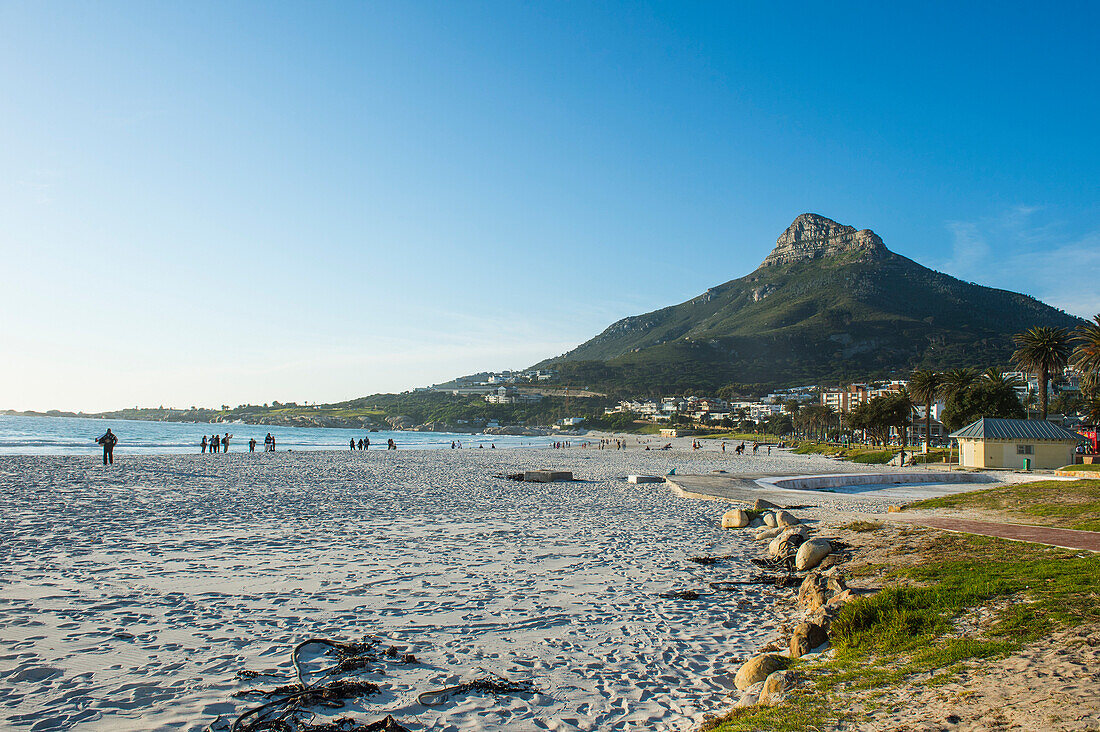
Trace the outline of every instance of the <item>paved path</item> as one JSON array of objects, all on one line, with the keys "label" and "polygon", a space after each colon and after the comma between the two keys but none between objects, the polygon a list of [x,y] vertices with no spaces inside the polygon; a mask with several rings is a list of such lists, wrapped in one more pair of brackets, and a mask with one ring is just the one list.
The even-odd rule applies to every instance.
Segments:
[{"label": "paved path", "polygon": [[760,479],[784,476],[796,476],[800,473],[745,473],[731,474],[726,473],[706,475],[670,475],[665,478],[666,482],[681,495],[691,498],[718,499],[733,501],[753,502],[758,498],[763,498],[783,506],[792,499],[799,500],[805,497],[800,495],[803,491],[767,489],[755,482]]},{"label": "paved path", "polygon": [[1003,538],[1011,540],[1043,544],[1062,548],[1100,552],[1100,532],[1085,531],[1039,526],[999,523],[950,518],[899,518],[900,521],[943,530]]}]

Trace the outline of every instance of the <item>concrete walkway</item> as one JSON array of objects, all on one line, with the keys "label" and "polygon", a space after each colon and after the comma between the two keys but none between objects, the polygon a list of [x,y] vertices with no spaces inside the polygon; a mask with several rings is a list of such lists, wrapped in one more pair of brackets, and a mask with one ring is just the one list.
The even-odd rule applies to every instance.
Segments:
[{"label": "concrete walkway", "polygon": [[949,531],[995,537],[1016,541],[1035,543],[1068,549],[1100,552],[1100,532],[1085,531],[1039,526],[999,523],[953,518],[903,518],[890,516],[897,521]]},{"label": "concrete walkway", "polygon": [[677,494],[686,498],[752,502],[760,497],[782,506],[790,502],[826,506],[840,502],[847,503],[856,496],[895,504],[982,488],[984,484],[997,480],[987,475],[961,472],[897,471],[882,472],[876,471],[816,474],[796,473],[716,473],[700,475],[669,475],[665,477],[666,484]]}]

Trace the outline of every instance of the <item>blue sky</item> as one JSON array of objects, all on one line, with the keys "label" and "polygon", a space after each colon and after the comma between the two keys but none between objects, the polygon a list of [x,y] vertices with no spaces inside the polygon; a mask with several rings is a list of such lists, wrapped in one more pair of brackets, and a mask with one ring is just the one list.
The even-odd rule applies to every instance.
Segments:
[{"label": "blue sky", "polygon": [[898,4],[472,3],[6,3],[0,5],[0,328],[0,407],[81,409],[281,401],[328,401],[422,385],[478,370],[522,367],[573,347],[621,317],[677,302],[753,270],[794,216],[809,210],[879,234],[892,250],[970,281],[1023,291],[1084,317],[1100,312],[1100,150],[1096,4]]}]

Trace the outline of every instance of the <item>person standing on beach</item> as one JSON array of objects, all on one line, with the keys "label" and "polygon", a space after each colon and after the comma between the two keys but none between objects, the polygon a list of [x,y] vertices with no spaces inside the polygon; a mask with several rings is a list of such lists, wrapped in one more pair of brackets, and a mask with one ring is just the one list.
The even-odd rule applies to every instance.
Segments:
[{"label": "person standing on beach", "polygon": [[217,453],[220,451],[221,437],[217,434],[212,435],[212,441],[211,446],[212,452]]},{"label": "person standing on beach", "polygon": [[355,440],[351,438],[350,443],[350,450],[353,451],[355,450]]},{"label": "person standing on beach", "polygon": [[272,437],[271,433],[267,433],[264,440],[264,447],[266,452],[271,450]]},{"label": "person standing on beach", "polygon": [[229,441],[232,436],[230,433],[226,433],[222,441],[222,452],[229,452]]},{"label": "person standing on beach", "polygon": [[103,465],[113,464],[113,450],[118,441],[117,437],[113,433],[109,427],[103,436],[95,440],[95,442],[102,445],[103,449]]},{"label": "person standing on beach", "polygon": [[207,450],[208,444],[207,436],[203,435],[200,445],[202,455],[205,454]]},{"label": "person standing on beach", "polygon": [[257,442],[253,436],[249,441],[249,452],[254,452]]},{"label": "person standing on beach", "polygon": [[370,442],[369,437],[365,437],[364,440],[364,450],[369,450]]}]

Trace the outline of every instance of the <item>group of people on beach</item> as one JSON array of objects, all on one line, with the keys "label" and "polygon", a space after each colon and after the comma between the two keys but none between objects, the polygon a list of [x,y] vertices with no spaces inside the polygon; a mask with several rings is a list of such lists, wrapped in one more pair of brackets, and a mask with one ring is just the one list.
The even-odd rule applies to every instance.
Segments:
[{"label": "group of people on beach", "polygon": [[[208,437],[204,435],[200,443],[201,453],[228,452],[232,434],[226,432],[223,437],[217,434]],[[105,434],[94,440],[103,447],[103,465],[113,464],[113,450],[119,439],[108,428]],[[626,440],[603,438],[598,443],[598,449],[607,449],[626,450]],[[357,440],[352,438],[349,443],[349,450],[369,450],[370,444],[369,436]],[[264,452],[274,452],[276,440],[273,434],[269,433],[264,437]],[[549,446],[554,449],[564,449],[572,447],[571,441],[555,441]],[[747,449],[744,441],[734,448],[735,455],[743,455]],[[249,452],[255,452],[258,441],[253,436],[248,442]],[[387,450],[397,450],[397,445],[391,437],[387,442]],[[692,450],[703,449],[702,441],[692,440]],[[451,449],[462,449],[461,441],[451,441]],[[756,454],[760,446],[758,442],[752,442],[752,452]],[[586,449],[595,446],[594,442],[585,442],[580,445]],[[721,452],[725,453],[727,444],[724,440],[721,444]],[[664,450],[672,449],[670,443],[657,449]],[[770,443],[766,447],[768,455],[772,452]],[[484,444],[479,444],[478,448],[484,448]],[[489,447],[495,450],[495,443]],[[647,445],[644,450],[652,449]]]},{"label": "group of people on beach", "polygon": [[[352,451],[364,451],[368,450],[371,444],[368,436],[357,440],[353,438],[349,442],[349,449]],[[396,450],[397,446],[394,440],[391,438],[387,440],[387,450]]]},{"label": "group of people on beach", "polygon": [[[626,441],[621,439],[602,438],[598,443],[598,449],[603,450],[605,449],[626,450]],[[582,447],[588,448],[594,444],[590,442],[582,443]]]},{"label": "group of people on beach", "polygon": [[206,453],[209,449],[209,453],[228,452],[230,440],[232,436],[230,433],[225,433],[224,437],[214,434],[208,438],[204,435],[200,443],[201,453]]},{"label": "group of people on beach", "polygon": [[[216,434],[212,435],[209,439],[204,435],[200,443],[200,450],[204,455],[209,449],[209,453],[228,452],[230,440],[234,435],[226,433],[223,437]],[[264,439],[264,444],[265,452],[275,452],[275,437],[269,432]],[[248,442],[249,452],[254,452],[258,443],[253,436]]]},{"label": "group of people on beach", "polygon": [[[462,444],[460,440],[452,440],[450,446],[451,449],[462,449]],[[484,448],[484,444],[479,444],[478,446],[479,450]],[[495,443],[491,443],[490,449],[495,449]]]},{"label": "group of people on beach", "polygon": [[[746,448],[746,443],[743,441],[734,448],[734,453],[737,455],[744,455]],[[753,441],[751,449],[753,454],[757,453],[760,447],[760,443]],[[693,441],[693,449],[699,449],[703,446],[697,441]],[[724,440],[721,444],[721,452],[725,453],[727,444]],[[767,455],[771,454],[771,444],[766,444]]]},{"label": "group of people on beach", "polygon": [[[352,452],[357,450],[364,451],[369,450],[370,444],[371,444],[368,436],[357,440],[353,438],[349,442],[349,448]],[[387,450],[396,450],[397,446],[394,440],[391,438],[387,440]]]}]

